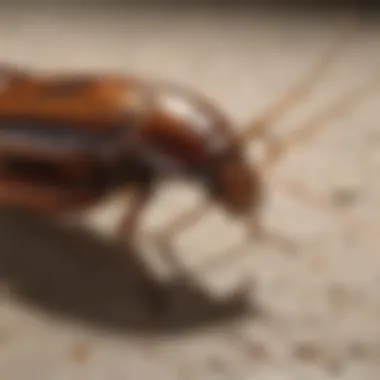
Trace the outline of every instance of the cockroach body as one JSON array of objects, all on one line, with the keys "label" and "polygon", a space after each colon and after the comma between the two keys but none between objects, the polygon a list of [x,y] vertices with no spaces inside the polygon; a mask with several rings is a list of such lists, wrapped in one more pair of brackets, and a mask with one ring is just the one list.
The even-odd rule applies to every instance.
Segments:
[{"label": "cockroach body", "polygon": [[[71,212],[91,206],[110,194],[133,186],[133,201],[121,221],[118,232],[120,237],[134,238],[142,211],[160,181],[174,179],[190,180],[202,184],[208,196],[205,203],[171,223],[158,241],[164,243],[168,237],[198,220],[212,202],[220,205],[234,217],[249,220],[250,229],[257,238],[264,236],[258,220],[258,210],[264,193],[262,185],[263,176],[289,148],[310,137],[332,118],[354,105],[378,87],[378,81],[372,80],[320,114],[281,141],[268,140],[265,160],[254,168],[245,156],[245,145],[254,139],[265,138],[265,131],[295,103],[304,99],[314,84],[324,75],[343,45],[341,37],[311,74],[282,99],[256,120],[239,136],[235,134],[233,124],[207,99],[179,86],[150,82],[133,77],[112,75],[44,75],[6,67],[0,68],[0,203],[15,204],[54,214]],[[348,29],[344,28],[343,38],[346,38]]]},{"label": "cockroach body", "polygon": [[136,78],[103,76],[43,76],[17,72],[13,76],[11,70],[2,76],[2,91],[0,97],[1,170],[2,200],[52,213],[66,212],[94,204],[102,198],[131,184],[136,185],[139,195],[146,200],[160,180],[184,178],[203,183],[210,196],[224,205],[235,214],[245,214],[257,197],[258,182],[245,158],[241,145],[233,133],[229,122],[212,104],[193,93],[179,87],[165,84],[148,84]]}]

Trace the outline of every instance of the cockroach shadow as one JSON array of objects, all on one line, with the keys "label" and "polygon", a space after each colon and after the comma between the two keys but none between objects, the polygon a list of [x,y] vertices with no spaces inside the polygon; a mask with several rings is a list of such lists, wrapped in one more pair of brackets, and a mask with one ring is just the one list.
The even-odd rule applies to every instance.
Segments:
[{"label": "cockroach shadow", "polygon": [[[64,227],[60,223],[14,208],[0,207],[0,279],[10,289],[12,297],[20,301],[44,310],[60,318],[64,317],[91,324],[97,327],[140,334],[179,333],[229,322],[256,313],[248,296],[248,289],[242,289],[221,300],[214,298],[193,281],[183,278],[165,284],[149,272],[147,266],[142,262],[138,253],[129,249],[127,253],[119,246],[97,237],[87,230]],[[147,289],[151,289],[153,295],[160,294],[166,302],[163,308],[154,308],[148,297]]]}]

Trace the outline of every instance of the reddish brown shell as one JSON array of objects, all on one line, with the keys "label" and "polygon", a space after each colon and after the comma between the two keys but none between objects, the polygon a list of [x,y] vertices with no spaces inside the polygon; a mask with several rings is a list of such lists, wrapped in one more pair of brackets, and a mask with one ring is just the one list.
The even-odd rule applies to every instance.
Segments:
[{"label": "reddish brown shell", "polygon": [[43,76],[33,74],[17,77],[4,75],[0,80],[0,119],[11,118],[68,122],[82,128],[93,130],[100,130],[109,129],[112,122],[127,116],[126,112],[134,109],[133,105],[136,87],[140,83],[132,78],[113,76],[105,76],[66,74]]},{"label": "reddish brown shell", "polygon": [[[119,185],[127,180],[125,172],[133,171],[135,167],[146,167],[158,177],[171,173],[178,177],[201,173],[210,163],[210,157],[214,154],[222,155],[235,146],[235,140],[228,121],[211,103],[192,92],[175,86],[155,85],[133,77],[113,75],[75,74],[59,74],[41,75],[36,73],[0,69],[0,200],[6,199],[11,202],[35,205],[41,209],[66,209],[71,205],[95,201],[101,196],[115,189],[115,182]],[[20,185],[17,179],[8,177],[1,167],[15,152],[18,157],[22,156],[27,165],[37,158],[42,165],[59,162],[59,171],[67,174],[64,186],[54,185],[47,188],[45,183]],[[116,133],[116,138],[112,137],[105,157],[101,148],[92,148],[90,141],[104,138],[109,132]],[[118,135],[119,131],[129,130],[137,126],[137,140],[132,133],[126,137]],[[105,173],[113,172],[113,180],[97,180]],[[132,161],[125,160],[131,146],[135,146]],[[99,187],[91,185],[95,182],[102,182]],[[75,140],[73,144],[67,143],[67,139]],[[16,146],[10,145],[13,137]],[[78,188],[77,183],[83,183],[82,188]],[[123,153],[114,155],[114,150]],[[103,164],[107,165],[106,171]]]}]

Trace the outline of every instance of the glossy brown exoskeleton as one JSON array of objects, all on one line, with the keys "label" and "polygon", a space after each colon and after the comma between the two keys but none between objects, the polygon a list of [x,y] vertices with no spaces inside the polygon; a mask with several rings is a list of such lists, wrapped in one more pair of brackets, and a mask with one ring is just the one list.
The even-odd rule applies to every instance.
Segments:
[{"label": "glossy brown exoskeleton", "polygon": [[133,240],[141,213],[160,181],[181,178],[202,184],[207,194],[206,203],[175,221],[160,235],[168,237],[196,221],[212,201],[221,206],[234,217],[246,220],[257,237],[262,233],[258,218],[264,192],[262,184],[263,171],[276,162],[289,147],[308,137],[334,116],[374,89],[374,82],[354,92],[282,141],[267,139],[267,156],[263,163],[254,167],[245,157],[245,145],[254,139],[263,138],[268,127],[294,103],[304,98],[313,84],[326,72],[342,44],[340,39],[310,76],[238,136],[231,122],[207,99],[178,86],[151,82],[132,77],[114,75],[44,74],[5,67],[0,68],[0,202],[25,206],[40,211],[54,214],[67,213],[87,208],[113,192],[128,189],[133,195],[133,201],[122,220],[118,233],[122,238],[128,233]]}]

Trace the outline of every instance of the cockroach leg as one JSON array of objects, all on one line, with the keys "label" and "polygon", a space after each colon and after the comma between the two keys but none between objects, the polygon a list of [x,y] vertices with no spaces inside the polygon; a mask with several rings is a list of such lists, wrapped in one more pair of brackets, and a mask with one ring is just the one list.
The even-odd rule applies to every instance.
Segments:
[{"label": "cockroach leg", "polygon": [[164,230],[160,231],[153,237],[155,245],[165,259],[169,266],[181,274],[184,274],[184,267],[176,255],[170,241],[174,238],[174,236],[179,234],[185,229],[189,228],[202,218],[207,212],[211,205],[210,201],[205,201],[197,205],[197,206],[186,213],[182,214],[168,224]]},{"label": "cockroach leg", "polygon": [[142,214],[147,204],[150,200],[152,195],[152,186],[147,184],[147,185],[144,184],[136,187],[132,193],[131,205],[125,211],[122,217],[119,225],[117,229],[117,238],[121,241],[128,239],[128,243],[132,243],[132,246],[135,242],[136,234],[138,231]]},{"label": "cockroach leg", "polygon": [[283,116],[287,112],[298,103],[305,100],[315,85],[320,82],[329,71],[339,56],[342,50],[350,39],[349,38],[354,30],[355,20],[349,18],[343,20],[340,32],[336,40],[322,57],[317,66],[309,73],[307,77],[286,93],[281,100],[277,102],[266,110],[256,120],[249,122],[242,137],[246,141],[261,138],[266,138],[267,129],[273,127],[275,122]]},{"label": "cockroach leg", "polygon": [[[135,247],[137,234],[143,212],[148,203],[151,198],[153,189],[150,183],[138,186],[137,186],[132,194],[131,206],[126,209],[117,230],[117,236],[120,241],[123,242],[127,241],[133,250]],[[166,308],[168,299],[167,298],[164,291],[156,284],[150,280],[152,274],[145,268],[141,266],[142,275],[141,276],[141,285],[147,297],[150,308],[151,306],[156,311],[161,311]]]},{"label": "cockroach leg", "polygon": [[237,252],[245,255],[249,247],[251,242],[261,245],[272,245],[280,250],[281,252],[292,253],[296,252],[297,248],[293,242],[286,238],[282,237],[280,233],[270,231],[264,226],[259,218],[255,217],[254,219],[247,221],[248,239],[240,242],[232,247],[229,247],[218,253],[217,257],[210,258],[195,267],[197,272],[202,271],[204,272],[212,270],[216,270],[221,267],[226,266],[231,264],[231,260],[236,260]]},{"label": "cockroach leg", "polygon": [[254,217],[247,222],[248,232],[248,238],[254,242],[267,245],[268,244],[272,245],[276,247],[282,251],[290,252],[294,252],[296,249],[296,245],[290,240],[284,237],[280,234],[269,229],[264,226],[261,220],[258,215]]},{"label": "cockroach leg", "polygon": [[[197,222],[207,211],[210,202],[203,202],[186,213],[181,215],[171,222],[161,231],[154,234],[153,239],[154,245],[163,259],[169,266],[169,267],[184,275],[184,268],[174,250],[170,241],[178,234]],[[152,196],[152,186],[142,186],[136,188],[130,207],[126,211],[122,219],[118,228],[118,236],[121,241],[127,239],[134,244],[143,211]]]}]

